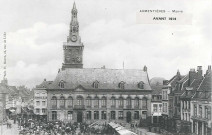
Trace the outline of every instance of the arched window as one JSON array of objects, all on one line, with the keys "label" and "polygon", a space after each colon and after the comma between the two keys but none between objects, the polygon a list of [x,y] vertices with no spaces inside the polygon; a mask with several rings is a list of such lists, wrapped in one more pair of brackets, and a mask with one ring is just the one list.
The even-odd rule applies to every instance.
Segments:
[{"label": "arched window", "polygon": [[123,108],[123,99],[124,101],[123,97],[119,97],[119,98],[118,102],[119,108]]},{"label": "arched window", "polygon": [[145,96],[142,100],[142,109],[147,109],[147,98]]},{"label": "arched window", "polygon": [[84,104],[83,101],[83,97],[82,96],[78,96],[77,99],[77,105],[82,106]]},{"label": "arched window", "polygon": [[127,108],[131,108],[131,98],[129,97],[127,97],[126,102]]},{"label": "arched window", "polygon": [[65,108],[65,98],[66,97],[62,96],[60,98],[60,108]]},{"label": "arched window", "polygon": [[87,107],[91,107],[92,105],[92,100],[90,96],[88,96],[86,100],[87,100]]},{"label": "arched window", "polygon": [[59,83],[59,86],[62,90],[65,86],[64,85],[64,81],[62,79]]},{"label": "arched window", "polygon": [[144,89],[144,81],[143,83],[142,81],[138,83],[138,88],[140,89]]},{"label": "arched window", "polygon": [[96,96],[94,99],[94,107],[97,108],[99,107],[99,98]]},{"label": "arched window", "polygon": [[105,96],[103,98],[102,96],[101,103],[102,108],[106,108],[106,102],[107,100]]},{"label": "arched window", "polygon": [[137,96],[134,101],[135,105],[134,103],[134,108],[139,108],[139,98]]},{"label": "arched window", "polygon": [[99,82],[97,81],[96,80],[93,84],[93,88],[96,88],[96,90],[99,86]]},{"label": "arched window", "polygon": [[57,100],[56,96],[53,96],[51,100],[52,108],[57,108]]},{"label": "arched window", "polygon": [[73,106],[73,99],[70,95],[67,100],[67,102],[68,108],[72,108]]},{"label": "arched window", "polygon": [[111,107],[114,108],[116,107],[116,101],[115,97],[111,97]]},{"label": "arched window", "polygon": [[125,87],[125,81],[124,83],[123,81],[119,83],[119,87],[120,89],[124,89]]}]

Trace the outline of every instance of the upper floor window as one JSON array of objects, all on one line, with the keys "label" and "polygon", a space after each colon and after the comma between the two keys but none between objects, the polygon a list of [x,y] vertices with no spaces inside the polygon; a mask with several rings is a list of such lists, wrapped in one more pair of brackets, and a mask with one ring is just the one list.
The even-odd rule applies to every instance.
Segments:
[{"label": "upper floor window", "polygon": [[93,88],[98,88],[99,87],[99,83],[100,82],[96,81],[93,83]]},{"label": "upper floor window", "polygon": [[147,109],[147,98],[145,96],[142,100],[142,107],[143,109]]},{"label": "upper floor window", "polygon": [[77,105],[83,105],[83,97],[82,96],[78,96],[77,99]]},{"label": "upper floor window", "polygon": [[123,107],[123,97],[120,97],[118,101],[118,103],[119,107]]},{"label": "upper floor window", "polygon": [[197,116],[197,107],[198,106],[194,105],[194,116]]},{"label": "upper floor window", "polygon": [[128,107],[131,107],[131,98],[129,96],[126,101],[127,101],[126,104]]},{"label": "upper floor window", "polygon": [[153,104],[153,112],[157,112],[157,104]]},{"label": "upper floor window", "polygon": [[116,105],[116,101],[115,97],[111,97],[111,106],[115,107]]},{"label": "upper floor window", "polygon": [[36,105],[39,106],[40,105],[40,101],[36,101]]},{"label": "upper floor window", "polygon": [[135,103],[134,101],[135,105],[134,105],[137,109],[139,106],[139,98],[137,96],[135,99]]},{"label": "upper floor window", "polygon": [[73,105],[73,99],[70,95],[67,100],[68,107],[72,107]]},{"label": "upper floor window", "polygon": [[92,100],[90,96],[88,97],[87,97],[86,101],[87,99],[87,106],[90,107],[92,106]]},{"label": "upper floor window", "polygon": [[124,83],[123,81],[119,83],[119,87],[120,89],[124,89],[125,87],[125,81]]},{"label": "upper floor window", "polygon": [[142,81],[138,83],[138,88],[143,89],[144,89],[144,81],[143,83]]},{"label": "upper floor window", "polygon": [[103,101],[101,103],[102,107],[106,107],[106,97],[102,97],[101,101]]},{"label": "upper floor window", "polygon": [[64,108],[65,106],[65,98],[66,97],[62,96],[60,98],[60,107]]},{"label": "upper floor window", "polygon": [[63,80],[59,82],[59,86],[62,90],[65,86],[64,85],[64,81]]},{"label": "upper floor window", "polygon": [[57,105],[57,99],[54,95],[51,100],[52,107],[56,107]]},{"label": "upper floor window", "polygon": [[100,98],[96,97],[94,99],[94,107],[99,107],[99,99]]},{"label": "upper floor window", "polygon": [[202,106],[199,106],[199,114],[201,118],[202,116]]}]

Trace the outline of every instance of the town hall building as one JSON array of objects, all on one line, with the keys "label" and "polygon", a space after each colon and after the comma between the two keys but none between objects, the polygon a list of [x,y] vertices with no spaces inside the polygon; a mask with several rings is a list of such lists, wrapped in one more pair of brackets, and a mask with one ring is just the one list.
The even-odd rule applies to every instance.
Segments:
[{"label": "town hall building", "polygon": [[152,91],[150,85],[146,66],[142,69],[109,69],[104,67],[102,68],[83,68],[83,55],[84,45],[79,34],[79,23],[77,19],[77,14],[78,12],[75,3],[73,4],[72,15],[70,26],[69,35],[66,42],[63,44],[64,60],[62,64],[62,68],[58,71],[56,78],[52,81],[45,81],[43,82],[34,89],[38,92],[40,88],[42,92],[45,90],[47,94],[47,102],[46,113],[48,121],[57,121],[59,120],[73,122],[83,122],[92,123],[96,121],[104,121],[106,122],[111,121],[133,123],[139,123],[141,119],[145,119],[150,116],[151,96]]}]

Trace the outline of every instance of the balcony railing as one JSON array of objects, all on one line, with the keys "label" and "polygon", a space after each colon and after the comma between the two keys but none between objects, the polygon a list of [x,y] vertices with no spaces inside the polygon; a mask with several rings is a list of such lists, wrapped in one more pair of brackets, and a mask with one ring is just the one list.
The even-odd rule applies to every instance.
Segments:
[{"label": "balcony railing", "polygon": [[85,105],[74,105],[74,109],[85,109]]}]

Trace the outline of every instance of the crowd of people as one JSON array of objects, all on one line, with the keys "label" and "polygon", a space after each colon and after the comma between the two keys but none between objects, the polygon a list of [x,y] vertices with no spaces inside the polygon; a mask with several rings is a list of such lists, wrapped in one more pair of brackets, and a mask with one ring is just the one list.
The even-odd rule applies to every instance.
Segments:
[{"label": "crowd of people", "polygon": [[30,120],[26,122],[26,121],[18,123],[20,128],[19,135],[92,135],[106,133],[107,131],[107,125],[102,125],[98,127],[89,126],[88,124],[84,123],[80,123],[74,122],[76,123],[64,122],[60,121],[54,122],[40,122]]}]

